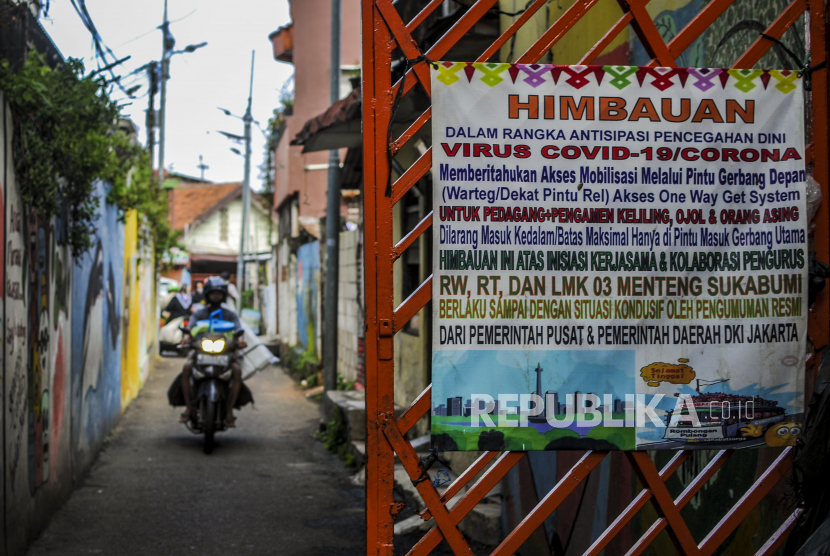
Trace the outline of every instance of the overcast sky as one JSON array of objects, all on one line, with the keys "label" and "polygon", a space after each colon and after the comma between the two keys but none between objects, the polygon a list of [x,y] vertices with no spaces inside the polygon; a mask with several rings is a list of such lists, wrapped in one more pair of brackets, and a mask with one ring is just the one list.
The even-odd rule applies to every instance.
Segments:
[{"label": "overcast sky", "polygon": [[[178,54],[171,58],[167,102],[165,166],[171,171],[200,177],[199,156],[204,156],[206,180],[218,182],[243,180],[244,158],[230,151],[234,146],[244,153],[244,145],[236,145],[217,130],[243,135],[243,121],[225,115],[216,108],[222,107],[240,116],[244,114],[248,95],[252,49],[256,52],[253,97],[253,116],[265,128],[267,121],[278,102],[280,90],[293,73],[293,66],[274,60],[268,35],[290,21],[288,0],[248,0],[244,2],[230,2],[218,0],[168,0],[168,16],[176,43],[175,50],[206,41],[208,45],[191,53]],[[162,51],[162,34],[158,27],[163,20],[164,0],[86,0],[87,9],[103,40],[119,59],[128,56],[132,58],[114,70],[117,75],[126,75],[152,60],[160,60]],[[40,20],[64,57],[82,58],[88,71],[97,67],[91,36],[69,0],[51,0],[48,15]],[[133,102],[121,111],[138,126],[141,143],[146,144],[145,114],[148,104],[146,72],[121,79],[127,87],[142,84],[132,101],[117,89],[113,97],[121,102]],[[264,136],[253,127],[251,186],[260,189],[259,166],[263,162]]]}]

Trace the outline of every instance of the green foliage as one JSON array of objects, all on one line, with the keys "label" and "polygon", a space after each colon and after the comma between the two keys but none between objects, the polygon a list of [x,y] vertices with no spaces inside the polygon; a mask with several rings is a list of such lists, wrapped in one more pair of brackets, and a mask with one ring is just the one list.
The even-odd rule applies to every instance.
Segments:
[{"label": "green foliage", "polygon": [[347,467],[353,467],[356,463],[353,456],[349,451],[349,447],[348,428],[341,409],[335,405],[333,417],[317,434],[317,438],[324,443],[324,447],[338,455],[344,462]]},{"label": "green foliage", "polygon": [[[552,441],[563,438],[580,438],[579,434],[572,430],[565,428],[558,428],[547,431],[543,434],[532,427],[476,427],[452,424],[461,421],[469,422],[469,417],[449,416],[432,416],[432,435],[446,434],[457,444],[459,450],[479,450],[479,438],[482,432],[497,431],[504,433],[504,449],[515,451],[542,450]],[[518,417],[513,414],[507,417]],[[508,419],[509,422],[516,419]],[[616,436],[613,440],[617,440]]]},{"label": "green foliage", "polygon": [[354,385],[356,381],[354,380],[347,380],[342,374],[338,374],[336,381],[336,389],[338,390],[347,391],[354,390]]},{"label": "green foliage", "polygon": [[[161,268],[164,256],[176,245],[181,232],[175,231],[170,227],[168,217],[168,200],[166,191],[162,189],[152,175],[148,152],[140,147],[129,142],[123,142],[118,148],[119,169],[112,176],[112,186],[107,197],[108,202],[117,206],[122,214],[135,209],[143,219],[143,226],[139,227],[141,239],[152,241],[154,249],[154,258],[157,270]],[[122,142],[122,136],[116,136],[118,142]]]},{"label": "green foliage", "polygon": [[117,128],[119,109],[106,95],[106,80],[93,74],[85,75],[82,62],[71,58],[53,70],[47,66],[42,55],[33,51],[19,70],[13,73],[7,60],[0,61],[0,87],[14,115],[14,154],[16,178],[23,202],[40,217],[51,218],[66,210],[68,242],[76,256],[92,247],[97,213],[101,200],[95,193],[94,184],[98,179],[113,184],[108,199],[123,212],[135,208],[147,219],[158,253],[167,249],[176,240],[166,222],[167,199],[152,184],[147,156],[125,133]]},{"label": "green foliage", "polygon": [[241,307],[244,309],[254,309],[254,289],[247,289],[241,293]]},{"label": "green foliage", "polygon": [[296,346],[288,351],[285,364],[289,375],[298,380],[308,379],[312,376],[316,375],[317,369],[319,362],[314,353],[304,349],[301,352],[302,346]]},{"label": "green foliage", "polygon": [[275,151],[285,130],[285,116],[293,114],[294,96],[293,77],[282,86],[279,95],[279,106],[273,110],[271,118],[269,118],[266,131],[266,142],[263,162],[260,166],[260,176],[263,187],[263,195],[270,203],[273,197],[275,178]]},{"label": "green foliage", "polygon": [[[636,448],[636,427],[608,427],[601,425],[593,428],[588,432],[587,437],[592,439],[605,440],[615,445],[622,450],[632,450]],[[619,414],[619,418],[623,418],[623,414]]]}]

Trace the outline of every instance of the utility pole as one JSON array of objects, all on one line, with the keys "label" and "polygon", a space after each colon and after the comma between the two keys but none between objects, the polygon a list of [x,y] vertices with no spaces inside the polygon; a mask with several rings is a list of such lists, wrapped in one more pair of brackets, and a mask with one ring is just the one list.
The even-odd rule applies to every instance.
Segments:
[{"label": "utility pole", "polygon": [[166,97],[167,81],[170,77],[169,70],[171,57],[176,54],[187,53],[192,53],[197,49],[207,45],[207,42],[189,45],[182,50],[172,51],[175,44],[175,40],[169,30],[169,26],[167,4],[167,0],[164,1],[164,17],[161,27],[163,35],[163,47],[161,63],[161,74],[159,124],[159,182],[163,188],[165,177],[165,141]]},{"label": "utility pole", "polygon": [[147,139],[147,148],[149,153],[151,177],[154,164],[155,132],[156,121],[155,102],[155,96],[158,91],[158,62],[152,61],[147,66],[149,81],[150,85],[149,90],[149,104],[146,117]]},{"label": "utility pole", "polygon": [[[336,390],[337,373],[338,319],[339,250],[340,214],[341,197],[339,178],[340,157],[338,149],[331,149],[329,153],[328,182],[326,221],[326,262],[324,336],[324,390]],[[330,88],[331,105],[339,100],[340,92],[340,35],[341,27],[340,0],[332,0],[331,27],[331,55]]]},{"label": "utility pole", "polygon": [[163,42],[163,47],[161,63],[160,105],[159,118],[159,152],[158,177],[159,183],[163,188],[165,177],[164,155],[165,153],[165,129],[166,95],[166,83],[169,76],[169,63],[168,50],[174,46],[168,44],[168,38],[170,37],[169,28],[167,0],[164,0],[164,14],[162,26]]},{"label": "utility pole", "polygon": [[245,125],[244,129],[245,149],[245,159],[244,176],[242,192],[242,216],[239,253],[237,272],[237,287],[239,291],[238,309],[241,311],[242,292],[244,291],[245,283],[244,279],[245,271],[245,257],[248,223],[248,217],[250,209],[250,182],[251,160],[251,124],[253,120],[252,115],[252,94],[254,70],[255,51],[252,51],[251,70],[249,94],[246,112],[243,119]]}]

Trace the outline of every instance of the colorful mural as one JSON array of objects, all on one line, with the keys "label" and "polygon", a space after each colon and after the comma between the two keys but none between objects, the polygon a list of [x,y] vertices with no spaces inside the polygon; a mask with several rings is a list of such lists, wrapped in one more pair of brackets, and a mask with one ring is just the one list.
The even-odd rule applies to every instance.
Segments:
[{"label": "colorful mural", "polygon": [[68,305],[65,286],[68,282],[67,249],[63,241],[63,219],[45,220],[29,212],[20,200],[12,179],[5,187],[7,218],[4,213],[5,249],[6,253],[4,275],[10,302],[7,307],[5,358],[13,363],[5,370],[11,380],[9,384],[7,432],[14,441],[6,446],[11,491],[22,490],[25,482],[29,495],[33,494],[50,479],[59,450],[55,440],[60,440],[63,415],[55,417],[55,408],[64,411],[66,354],[63,337]]},{"label": "colorful mural", "polygon": [[[675,37],[708,2],[704,0],[656,0],[647,4],[647,10],[652,17],[663,39],[668,43]],[[680,67],[728,67],[731,63],[724,66],[706,66],[704,54],[705,38],[699,38],[683,53],[675,60]],[[653,58],[647,54],[636,34],[631,33],[630,65],[646,65]]]},{"label": "colorful mural", "polygon": [[318,300],[320,263],[319,242],[315,241],[301,246],[297,252],[297,273],[296,292],[297,320],[299,343],[303,345],[309,353],[316,355],[317,351],[318,313]]},{"label": "colorful mural", "polygon": [[[760,3],[754,0],[737,0],[683,53],[675,60],[680,67],[705,67],[720,68],[732,66],[739,57],[789,4],[789,0],[771,0]],[[647,8],[664,40],[669,42],[693,19],[708,2],[707,0],[654,0],[648,3]],[[759,68],[796,69],[793,61],[780,45],[776,45],[754,66]],[[802,17],[783,37],[782,41],[795,53],[804,53],[804,21]],[[636,35],[631,33],[630,65],[645,65],[651,60]]]},{"label": "colorful mural", "polygon": [[[92,249],[74,258],[66,241],[67,214],[48,219],[31,211],[22,199],[15,182],[11,114],[0,95],[0,241],[0,289],[2,344],[0,351],[0,410],[3,414],[5,444],[0,465],[0,503],[7,521],[0,529],[0,553],[21,554],[47,524],[52,512],[65,503],[77,480],[86,471],[126,405],[134,398],[150,367],[155,334],[153,313],[155,306],[153,247],[139,242],[135,214],[129,238],[125,238],[125,225],[115,207],[105,204],[107,185],[96,183],[94,194],[101,199]],[[130,356],[125,380],[122,376],[122,344],[126,350],[121,318],[131,315],[135,350]],[[130,384],[129,396],[122,398],[122,381]],[[130,311],[125,311],[125,290],[129,292]]]},{"label": "colorful mural", "polygon": [[66,217],[46,219],[30,211],[22,201],[16,187],[11,159],[11,115],[6,109],[3,115],[4,156],[0,165],[3,204],[0,213],[3,258],[2,281],[5,310],[3,359],[9,364],[3,366],[3,394],[5,421],[4,471],[7,547],[23,546],[38,526],[38,519],[34,504],[49,504],[71,487],[72,452],[66,442],[70,422],[66,373],[70,348],[67,344],[71,263],[64,232]]},{"label": "colorful mural", "polygon": [[[72,294],[72,429],[72,445],[79,462],[90,460],[121,412],[121,323],[123,276],[123,225],[119,222],[116,208],[107,204],[99,209],[97,240],[91,250],[75,259]],[[106,195],[104,184],[98,184],[97,191],[102,198]]]},{"label": "colorful mural", "polygon": [[[770,0],[763,2],[751,0],[737,0],[708,30],[702,38],[704,56],[703,67],[727,67],[732,65],[737,59],[779,15],[790,2],[789,0]],[[781,45],[775,44],[754,67],[759,68],[797,69],[795,61],[791,59]],[[790,50],[802,57],[805,50],[805,23],[803,15],[782,37],[782,41]]]},{"label": "colorful mural", "polygon": [[[6,193],[8,170],[6,161],[10,159],[11,151],[11,130],[8,124],[10,120],[10,115],[1,92],[0,95],[0,120],[3,124],[0,128],[0,167],[0,220],[0,234],[0,253],[4,264],[0,264],[0,329],[3,333],[3,344],[0,350],[0,388],[0,411],[5,422],[7,415],[6,395],[8,385],[6,379],[5,367],[6,345],[5,298],[6,274],[5,269],[7,265],[5,240],[6,236]],[[2,456],[2,465],[0,465],[0,477],[3,481],[4,488],[0,490],[0,507],[6,508],[6,498],[5,493],[8,480],[6,460],[6,449],[7,443],[4,444]],[[0,546],[6,546],[5,526],[0,531]],[[5,438],[5,429],[3,433]]]}]

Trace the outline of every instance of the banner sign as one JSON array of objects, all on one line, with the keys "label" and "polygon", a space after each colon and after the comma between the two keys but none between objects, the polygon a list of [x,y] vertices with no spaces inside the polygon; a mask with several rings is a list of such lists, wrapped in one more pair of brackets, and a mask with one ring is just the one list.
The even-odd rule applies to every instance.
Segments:
[{"label": "banner sign", "polygon": [[438,450],[679,449],[793,445],[801,430],[807,322],[807,229],[803,91],[801,79],[792,71],[608,66],[567,66],[442,62],[432,72],[434,220],[432,436]]}]

